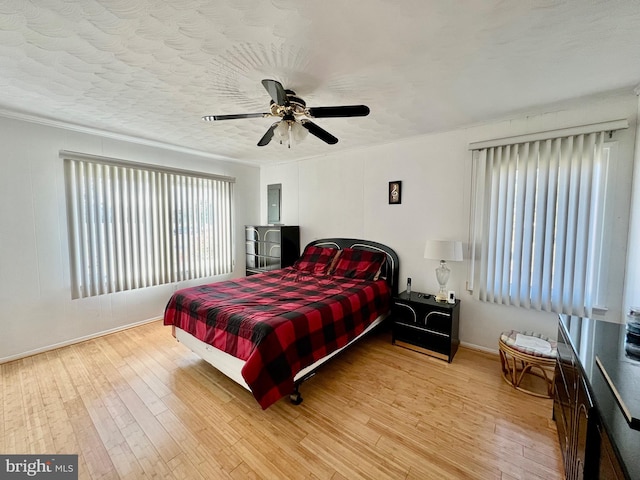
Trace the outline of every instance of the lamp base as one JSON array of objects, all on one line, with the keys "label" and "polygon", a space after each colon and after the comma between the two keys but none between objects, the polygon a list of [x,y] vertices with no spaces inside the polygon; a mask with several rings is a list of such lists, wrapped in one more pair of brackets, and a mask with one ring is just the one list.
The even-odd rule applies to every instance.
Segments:
[{"label": "lamp base", "polygon": [[441,260],[440,265],[436,270],[436,275],[439,286],[439,290],[435,298],[436,302],[447,302],[447,288],[446,288],[450,273],[450,270],[444,260]]},{"label": "lamp base", "polygon": [[436,294],[435,296],[435,300],[436,302],[447,303],[448,299],[446,292],[441,291]]}]

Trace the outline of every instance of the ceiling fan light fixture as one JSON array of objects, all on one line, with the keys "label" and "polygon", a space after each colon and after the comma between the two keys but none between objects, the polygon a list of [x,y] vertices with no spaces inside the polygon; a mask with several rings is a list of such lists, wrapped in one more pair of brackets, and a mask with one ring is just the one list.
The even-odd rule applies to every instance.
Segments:
[{"label": "ceiling fan light fixture", "polygon": [[294,120],[281,120],[273,132],[276,140],[281,144],[285,145],[290,149],[292,144],[297,144],[302,142],[308,134],[307,129],[303,127],[300,123]]},{"label": "ceiling fan light fixture", "polygon": [[309,133],[307,129],[302,126],[300,122],[294,122],[291,126],[291,134],[295,143],[300,143],[306,138]]},{"label": "ceiling fan light fixture", "polygon": [[281,144],[288,143],[289,139],[289,129],[288,122],[282,119],[278,124],[274,131],[274,136],[277,141]]}]

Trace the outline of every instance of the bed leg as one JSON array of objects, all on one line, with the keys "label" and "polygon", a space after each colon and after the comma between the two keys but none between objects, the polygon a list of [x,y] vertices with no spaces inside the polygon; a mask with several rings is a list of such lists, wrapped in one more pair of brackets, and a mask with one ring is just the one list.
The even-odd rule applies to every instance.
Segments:
[{"label": "bed leg", "polygon": [[294,390],[290,395],[290,400],[294,405],[298,405],[302,403],[303,399],[299,391],[299,385],[295,385]]}]

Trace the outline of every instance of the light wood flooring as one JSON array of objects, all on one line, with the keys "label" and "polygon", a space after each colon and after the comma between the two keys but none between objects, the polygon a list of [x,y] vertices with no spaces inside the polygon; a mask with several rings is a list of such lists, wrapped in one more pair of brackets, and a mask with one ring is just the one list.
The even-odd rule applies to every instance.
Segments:
[{"label": "light wood flooring", "polygon": [[79,479],[132,479],[155,478],[182,479],[439,479],[563,479],[561,458],[550,400],[536,398],[512,389],[501,379],[498,356],[461,348],[451,364],[396,346],[391,346],[389,329],[378,330],[333,360],[302,386],[303,404],[294,407],[286,397],[263,412],[251,395],[174,340],[170,328],[155,322],[86,342],[1,365],[0,453],[79,454]]}]

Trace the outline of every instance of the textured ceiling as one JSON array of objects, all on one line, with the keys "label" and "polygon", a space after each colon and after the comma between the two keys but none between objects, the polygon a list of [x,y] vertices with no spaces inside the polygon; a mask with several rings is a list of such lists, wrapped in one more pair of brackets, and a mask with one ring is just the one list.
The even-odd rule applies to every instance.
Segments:
[{"label": "textured ceiling", "polygon": [[[554,0],[523,1],[375,0],[1,0],[0,5],[0,108],[4,113],[34,116],[193,149],[245,162],[266,163],[320,155],[473,124],[562,100],[635,86],[640,80],[640,9],[638,1]],[[274,142],[265,147],[255,146],[274,119],[258,118],[207,123],[200,120],[203,115],[268,111],[269,97],[259,82],[264,78],[274,78],[306,100],[308,106],[367,104],[372,110],[368,117],[341,119],[316,119],[316,123],[340,139],[333,147],[311,136],[289,150]]]}]

